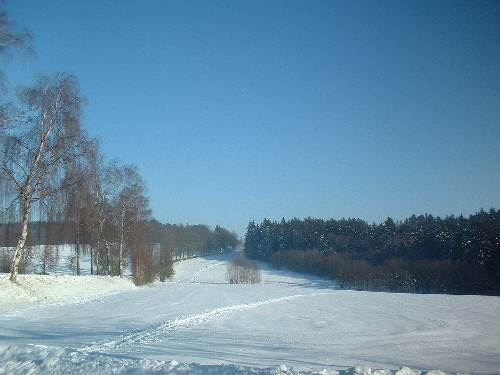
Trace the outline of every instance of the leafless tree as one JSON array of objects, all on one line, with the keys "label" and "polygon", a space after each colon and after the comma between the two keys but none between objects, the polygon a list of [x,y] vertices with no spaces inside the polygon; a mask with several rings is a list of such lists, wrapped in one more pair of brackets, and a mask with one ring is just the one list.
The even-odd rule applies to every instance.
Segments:
[{"label": "leafless tree", "polygon": [[[31,33],[27,30],[18,29],[15,24],[10,20],[5,10],[0,9],[0,55],[3,56],[10,55],[11,50],[19,50],[26,51],[29,53],[33,53],[32,42],[32,38]],[[2,129],[8,126],[10,121],[16,114],[13,104],[1,102],[0,105],[0,134]],[[3,72],[0,70],[0,94],[5,93],[6,89],[5,79]]]},{"label": "leafless tree", "polygon": [[82,245],[89,240],[85,237],[89,230],[90,216],[92,213],[92,200],[90,186],[91,181],[88,177],[90,170],[86,150],[88,143],[84,141],[82,149],[82,157],[75,159],[68,169],[66,176],[68,180],[76,182],[72,189],[68,189],[64,195],[64,219],[67,241],[74,245],[74,255],[71,262],[71,267],[75,270],[77,275],[81,274],[80,263],[81,253],[88,248]]},{"label": "leafless tree", "polygon": [[260,283],[261,279],[260,271],[256,263],[252,261],[246,259],[243,253],[232,262],[228,264],[226,272],[226,279],[232,284],[251,284]]},{"label": "leafless tree", "polygon": [[128,165],[120,169],[121,179],[115,203],[116,221],[119,236],[118,239],[118,267],[117,274],[122,275],[122,265],[124,254],[124,250],[129,240],[131,233],[134,233],[133,227],[149,219],[151,215],[151,211],[149,208],[149,201],[145,194],[145,187],[142,178],[138,172],[137,167]]},{"label": "leafless tree", "polygon": [[102,263],[102,255],[104,254],[109,258],[109,243],[106,231],[107,224],[110,216],[109,201],[104,179],[105,174],[104,163],[104,159],[98,140],[92,140],[86,144],[85,153],[85,157],[88,163],[87,183],[89,187],[90,197],[87,209],[88,211],[85,218],[85,222],[90,234],[89,243],[90,241],[91,265],[91,274],[109,273],[106,264],[104,264],[106,273],[102,271],[99,267]]},{"label": "leafless tree", "polygon": [[173,261],[172,255],[173,255],[172,243],[169,239],[166,231],[162,229],[160,236],[160,257],[159,261],[158,270],[160,281],[164,282],[167,278],[171,278],[174,274]]},{"label": "leafless tree", "polygon": [[32,37],[31,33],[27,30],[18,29],[14,23],[10,20],[5,10],[0,10],[0,53],[5,53],[9,50],[15,48],[20,49],[20,48],[32,50]]},{"label": "leafless tree", "polygon": [[78,156],[78,148],[81,142],[80,121],[81,99],[77,80],[72,76],[60,74],[53,77],[42,77],[35,85],[20,92],[21,117],[13,122],[1,135],[1,152],[0,171],[3,183],[7,184],[12,194],[12,200],[9,206],[17,208],[21,211],[21,228],[11,267],[10,278],[12,282],[16,281],[20,261],[28,233],[28,223],[35,203],[60,192],[66,188],[70,182],[64,178],[64,172],[67,165]]},{"label": "leafless tree", "polygon": [[53,271],[56,269],[59,259],[59,251],[58,240],[59,235],[58,230],[60,229],[59,222],[60,215],[58,211],[58,207],[52,202],[47,202],[44,207],[46,222],[45,244],[40,246],[39,245],[38,259],[40,267],[39,271],[43,274],[48,274],[49,271]]},{"label": "leafless tree", "polygon": [[131,251],[132,273],[134,281],[136,285],[143,285],[151,282],[155,280],[157,270],[155,264],[153,256],[153,245],[151,241],[151,236],[149,224],[143,221],[136,224],[132,229],[129,239],[129,244]]}]

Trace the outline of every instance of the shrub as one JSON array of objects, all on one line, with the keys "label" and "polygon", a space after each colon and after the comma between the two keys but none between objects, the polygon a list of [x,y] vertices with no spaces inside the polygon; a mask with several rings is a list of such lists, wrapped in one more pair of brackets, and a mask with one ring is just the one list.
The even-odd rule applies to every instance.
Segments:
[{"label": "shrub", "polygon": [[252,261],[247,260],[243,253],[231,263],[227,266],[226,279],[229,283],[234,284],[251,284],[260,283],[261,279],[260,271],[256,263]]}]

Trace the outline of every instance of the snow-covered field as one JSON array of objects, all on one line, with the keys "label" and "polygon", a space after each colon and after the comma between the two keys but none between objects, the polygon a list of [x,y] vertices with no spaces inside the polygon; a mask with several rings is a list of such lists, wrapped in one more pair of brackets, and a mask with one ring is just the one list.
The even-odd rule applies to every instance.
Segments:
[{"label": "snow-covered field", "polygon": [[107,276],[81,276],[79,277],[67,275],[18,275],[17,285],[10,282],[8,274],[0,274],[0,289],[1,303],[0,310],[2,314],[9,314],[14,313],[19,309],[28,308],[36,308],[42,305],[53,304],[67,304],[80,303],[100,299],[127,290],[136,289],[134,285],[129,279]]},{"label": "snow-covered field", "polygon": [[425,371],[437,369],[450,373],[500,374],[500,297],[478,296],[420,295],[339,290],[330,282],[288,272],[274,270],[263,266],[262,283],[255,285],[229,285],[225,280],[226,264],[231,255],[192,259],[177,263],[174,281],[136,288],[127,279],[100,277],[53,276],[21,276],[19,286],[9,285],[6,274],[0,277],[0,374],[23,373],[71,374],[76,373],[235,374],[287,374],[308,373],[375,374],[374,369],[387,369],[376,374],[396,373],[399,368],[399,375],[417,373],[409,368]]}]

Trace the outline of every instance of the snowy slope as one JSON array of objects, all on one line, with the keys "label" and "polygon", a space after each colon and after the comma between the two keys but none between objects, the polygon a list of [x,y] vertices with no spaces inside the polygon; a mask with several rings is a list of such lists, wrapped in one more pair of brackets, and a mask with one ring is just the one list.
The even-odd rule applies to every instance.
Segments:
[{"label": "snowy slope", "polygon": [[30,307],[35,307],[44,304],[62,304],[81,303],[103,298],[127,290],[136,289],[131,280],[124,278],[119,278],[107,276],[81,276],[79,277],[67,275],[18,275],[17,284],[10,283],[8,274],[0,274],[0,288],[2,304],[0,306],[0,313],[5,314],[21,309],[27,305]]},{"label": "snowy slope", "polygon": [[[60,292],[66,295],[84,294],[85,303],[79,303],[78,298],[54,297],[48,300],[30,301],[26,298],[14,302],[0,278],[0,371],[26,373],[33,368],[36,372],[58,373],[110,373],[112,369],[128,373],[231,373],[295,373],[300,370],[312,372],[326,369],[354,373],[357,365],[373,368],[398,369],[401,365],[425,370],[436,369],[451,372],[487,374],[500,373],[500,298],[480,296],[419,295],[336,290],[334,283],[292,273],[264,268],[261,285],[229,285],[225,280],[227,256],[213,256],[176,263],[176,275],[173,281],[140,288],[131,287],[127,280],[117,279],[117,285],[93,300],[91,289],[86,287],[92,278],[81,278],[81,285],[66,283],[69,289],[78,293]],[[262,370],[258,368],[272,368],[282,365],[296,370]],[[366,368],[358,368],[358,372],[371,372]],[[102,277],[100,283],[114,282]],[[201,365],[182,365],[177,363],[197,363]],[[52,367],[41,368],[42,362]]]}]

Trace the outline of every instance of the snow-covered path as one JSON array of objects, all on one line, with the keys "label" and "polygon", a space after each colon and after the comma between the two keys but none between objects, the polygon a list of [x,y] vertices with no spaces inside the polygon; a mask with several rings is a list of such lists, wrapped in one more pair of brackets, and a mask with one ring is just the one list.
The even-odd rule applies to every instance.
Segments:
[{"label": "snow-covered path", "polygon": [[31,344],[59,348],[74,362],[86,356],[132,361],[163,361],[194,362],[210,365],[222,363],[259,367],[268,367],[282,364],[305,370],[329,368],[338,369],[359,365],[381,368],[395,369],[402,365],[423,369],[439,369],[450,372],[500,373],[500,298],[480,296],[419,295],[336,290],[334,283],[288,272],[273,270],[263,266],[262,283],[257,285],[229,285],[225,280],[226,263],[230,255],[194,259],[176,263],[176,275],[173,281],[139,288],[122,287],[104,298],[78,303],[72,298],[69,303],[6,303],[3,299],[0,308],[0,354],[0,365]]}]

